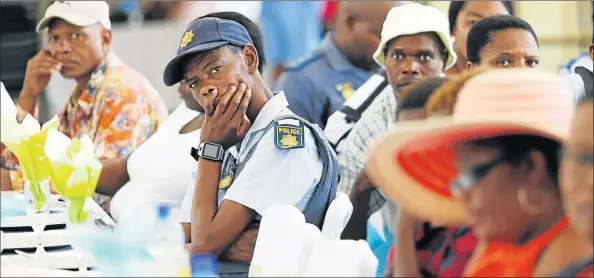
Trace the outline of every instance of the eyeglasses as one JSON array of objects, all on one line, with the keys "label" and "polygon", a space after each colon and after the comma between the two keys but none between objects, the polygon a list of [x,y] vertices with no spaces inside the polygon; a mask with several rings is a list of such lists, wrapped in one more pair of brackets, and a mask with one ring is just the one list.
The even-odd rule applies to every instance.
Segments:
[{"label": "eyeglasses", "polygon": [[570,158],[574,160],[580,164],[587,165],[594,165],[594,153],[590,152],[570,152],[563,148],[560,148],[558,153],[560,159],[566,158]]},{"label": "eyeglasses", "polygon": [[459,194],[464,191],[468,190],[481,179],[485,177],[489,172],[502,163],[506,161],[506,156],[502,154],[497,156],[491,160],[484,163],[479,164],[472,167],[468,170],[460,173],[452,180],[450,184],[450,188],[451,192],[455,195]]}]

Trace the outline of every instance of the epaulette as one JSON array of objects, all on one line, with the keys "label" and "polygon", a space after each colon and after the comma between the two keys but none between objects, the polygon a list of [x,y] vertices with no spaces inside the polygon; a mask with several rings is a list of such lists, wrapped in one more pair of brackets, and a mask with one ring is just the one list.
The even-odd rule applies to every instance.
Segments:
[{"label": "epaulette", "polygon": [[307,54],[290,63],[285,68],[286,71],[296,71],[300,70],[307,65],[316,60],[321,56],[322,52],[318,49]]},{"label": "epaulette", "polygon": [[[304,125],[301,121],[293,120],[282,120],[274,122],[274,135],[275,146],[279,149],[284,150],[295,149],[304,147]],[[298,125],[295,125],[295,122],[298,122]]]}]

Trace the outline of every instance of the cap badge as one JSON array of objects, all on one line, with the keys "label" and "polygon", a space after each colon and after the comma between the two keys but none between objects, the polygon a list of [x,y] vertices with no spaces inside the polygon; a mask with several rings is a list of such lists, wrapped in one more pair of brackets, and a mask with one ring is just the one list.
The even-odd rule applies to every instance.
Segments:
[{"label": "cap badge", "polygon": [[180,48],[184,48],[187,44],[191,42],[194,36],[194,34],[191,30],[187,32],[186,32],[182,38],[180,45]]}]

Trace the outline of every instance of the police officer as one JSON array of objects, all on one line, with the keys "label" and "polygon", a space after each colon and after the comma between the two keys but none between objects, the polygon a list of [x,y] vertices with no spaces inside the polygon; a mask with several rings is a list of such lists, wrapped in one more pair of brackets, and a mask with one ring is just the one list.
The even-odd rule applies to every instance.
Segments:
[{"label": "police officer", "polygon": [[[200,146],[191,152],[198,162],[195,184],[190,185],[181,206],[180,217],[182,222],[191,221],[190,235],[192,253],[212,253],[218,256],[230,247],[242,232],[256,221],[267,208],[275,204],[294,205],[304,213],[308,222],[319,225],[321,216],[307,217],[314,207],[325,209],[335,193],[337,176],[336,169],[327,172],[326,163],[329,144],[319,140],[322,132],[305,121],[292,119],[296,115],[289,110],[284,93],[273,94],[263,81],[258,69],[259,62],[256,48],[244,27],[233,21],[209,17],[194,20],[188,27],[181,40],[176,56],[167,65],[164,74],[164,84],[171,86],[184,79],[198,102],[204,107],[206,116],[201,131]],[[335,155],[332,161],[336,166]]]},{"label": "police officer", "polygon": [[394,6],[394,2],[360,1],[347,1],[340,3],[336,31],[326,35],[320,48],[287,67],[285,71],[280,77],[274,88],[284,91],[289,102],[289,108],[298,115],[324,128],[328,117],[342,106],[343,102],[353,94],[357,88],[370,78],[372,72],[377,66],[373,59],[373,53],[379,43],[382,24],[389,10]]}]

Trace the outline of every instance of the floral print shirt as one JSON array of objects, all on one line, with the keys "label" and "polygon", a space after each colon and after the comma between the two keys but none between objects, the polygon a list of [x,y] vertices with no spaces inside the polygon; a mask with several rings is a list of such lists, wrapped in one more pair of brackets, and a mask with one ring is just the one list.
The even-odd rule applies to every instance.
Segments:
[{"label": "floral print shirt", "polygon": [[[167,108],[158,93],[146,78],[126,65],[115,55],[115,54],[110,53],[106,58],[93,72],[86,88],[79,94],[73,93],[63,109],[57,115],[60,121],[59,131],[72,138],[78,137],[88,133],[96,145],[96,155],[102,159],[113,159],[126,156],[130,153],[156,131],[159,125],[167,116]],[[0,166],[11,171],[10,172],[13,189],[19,189],[23,188],[22,174],[19,169],[18,160],[10,151],[2,146],[2,157],[0,161]]]}]

